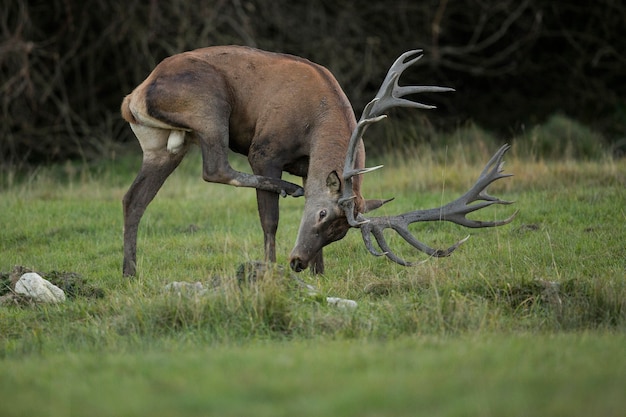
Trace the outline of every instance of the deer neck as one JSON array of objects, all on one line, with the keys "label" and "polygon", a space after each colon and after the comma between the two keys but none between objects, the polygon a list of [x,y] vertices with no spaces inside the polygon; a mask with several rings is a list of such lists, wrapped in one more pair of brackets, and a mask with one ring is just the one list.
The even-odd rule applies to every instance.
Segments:
[{"label": "deer neck", "polygon": [[[341,178],[344,167],[350,136],[356,125],[356,121],[350,107],[349,114],[341,120],[328,123],[322,123],[320,128],[315,133],[311,145],[308,174],[305,190],[305,199],[326,190],[326,181],[329,174],[334,171],[340,176],[343,188],[343,179]],[[361,193],[361,176],[353,178],[353,190],[356,197],[355,205],[358,211],[362,210],[364,203]],[[356,161],[356,168],[364,168],[365,160],[365,151],[362,141],[359,145],[358,155]]]}]

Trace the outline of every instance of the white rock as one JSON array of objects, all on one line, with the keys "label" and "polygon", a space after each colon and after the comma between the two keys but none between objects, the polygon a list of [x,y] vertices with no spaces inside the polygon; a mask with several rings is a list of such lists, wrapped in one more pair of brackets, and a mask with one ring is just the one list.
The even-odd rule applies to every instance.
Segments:
[{"label": "white rock", "polygon": [[340,308],[351,309],[355,309],[358,305],[355,301],[347,299],[344,299],[336,297],[327,297],[327,303],[330,305]]},{"label": "white rock", "polygon": [[178,296],[187,295],[196,295],[200,296],[205,294],[208,291],[201,282],[193,282],[195,283],[187,282],[180,282],[176,281],[166,285],[164,288],[165,291],[171,292],[177,294]]},{"label": "white rock", "polygon": [[57,303],[62,302],[66,299],[64,291],[36,273],[30,272],[22,275],[15,285],[15,292],[21,295],[25,295],[36,301],[46,303]]}]

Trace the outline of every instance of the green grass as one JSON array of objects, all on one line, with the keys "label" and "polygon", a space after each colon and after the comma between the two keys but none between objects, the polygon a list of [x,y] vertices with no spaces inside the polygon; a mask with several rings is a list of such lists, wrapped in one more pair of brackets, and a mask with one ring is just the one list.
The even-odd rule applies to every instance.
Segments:
[{"label": "green grass", "polygon": [[[3,363],[0,391],[4,415],[35,415],[60,416],[89,414],[95,416],[141,415],[166,416],[239,416],[244,415],[267,416],[371,415],[408,416],[469,416],[588,415],[619,416],[623,411],[623,388],[626,383],[626,364],[623,347],[626,340],[623,335],[586,333],[578,335],[566,334],[539,337],[530,335],[446,338],[436,337],[406,337],[387,342],[363,343],[355,340],[258,342],[251,345],[173,350],[152,350],[138,354],[105,353],[98,355],[78,353],[21,358]],[[583,356],[586,351],[602,353]]]},{"label": "green grass", "polygon": [[[0,194],[0,272],[9,273],[16,264],[42,272],[69,271],[80,274],[90,286],[103,290],[104,296],[79,295],[58,306],[9,305],[0,307],[0,399],[3,415],[347,415],[481,415],[620,415],[624,408],[626,304],[626,167],[624,160],[554,161],[523,157],[515,147],[507,158],[506,170],[516,176],[493,186],[491,193],[516,202],[515,206],[491,208],[475,216],[500,219],[518,208],[516,221],[502,228],[470,230],[446,223],[415,224],[411,229],[430,246],[446,246],[470,233],[472,237],[449,258],[433,259],[407,269],[367,254],[357,231],[325,250],[327,272],[324,276],[300,275],[324,294],[354,299],[360,304],[356,310],[336,309],[275,278],[240,289],[235,278],[239,264],[264,257],[254,191],[202,182],[198,155],[192,155],[168,181],[142,220],[138,244],[138,279],[128,280],[121,277],[122,239],[121,199],[138,166],[137,157],[104,162],[95,167],[42,169],[26,178],[4,177]],[[380,159],[387,167],[366,177],[363,187],[367,198],[397,197],[378,214],[390,214],[436,206],[455,198],[470,186],[495,148],[455,144],[446,149],[412,148]],[[296,234],[304,200],[282,199],[277,251],[279,264],[285,264]],[[218,276],[223,284],[203,297],[179,297],[162,291],[171,281],[210,282]],[[426,259],[390,233],[390,244],[402,257],[417,260]]]}]

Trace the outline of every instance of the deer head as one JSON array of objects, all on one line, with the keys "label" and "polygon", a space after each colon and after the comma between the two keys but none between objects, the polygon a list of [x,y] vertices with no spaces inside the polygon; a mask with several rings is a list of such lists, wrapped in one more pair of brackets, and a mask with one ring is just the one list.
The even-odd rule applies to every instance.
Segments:
[{"label": "deer head", "polygon": [[[315,256],[321,251],[323,247],[335,241],[342,239],[352,227],[348,221],[343,207],[340,203],[344,194],[345,182],[337,171],[331,171],[326,178],[325,184],[321,187],[324,191],[309,197],[306,190],[311,188],[305,187],[305,194],[306,202],[298,234],[296,245],[291,254],[290,266],[294,271],[299,272],[307,268],[314,258],[318,263],[322,257]],[[379,207],[390,200],[364,200],[360,195],[358,184],[352,184],[356,187],[350,189],[356,194],[352,202],[360,213],[366,213]],[[315,265],[315,272],[323,272],[323,265]]]},{"label": "deer head", "polygon": [[[493,204],[512,204],[487,194],[485,190],[492,182],[511,175],[502,173],[502,159],[509,146],[505,145],[492,157],[475,184],[467,193],[450,203],[439,208],[413,211],[396,216],[366,217],[366,213],[392,200],[364,200],[360,193],[360,175],[383,167],[364,168],[364,157],[362,137],[368,126],[387,117],[385,112],[394,107],[407,107],[431,110],[435,107],[403,98],[408,95],[426,92],[451,92],[453,88],[430,86],[399,86],[398,80],[404,70],[422,58],[422,50],[413,50],[403,53],[391,66],[376,96],[365,108],[350,137],[342,174],[332,170],[326,177],[325,195],[307,199],[295,246],[290,255],[290,266],[297,273],[307,268],[309,264],[326,245],[344,237],[350,228],[357,228],[361,230],[364,242],[369,252],[376,256],[386,255],[390,260],[402,265],[413,265],[394,254],[384,239],[383,230],[390,227],[416,249],[436,257],[448,256],[460,245],[466,241],[467,237],[444,250],[434,249],[423,243],[409,232],[408,225],[420,221],[449,221],[471,228],[500,226],[512,221],[516,213],[502,221],[482,221],[467,219],[467,214]],[[373,235],[382,252],[376,249],[372,240]]]}]

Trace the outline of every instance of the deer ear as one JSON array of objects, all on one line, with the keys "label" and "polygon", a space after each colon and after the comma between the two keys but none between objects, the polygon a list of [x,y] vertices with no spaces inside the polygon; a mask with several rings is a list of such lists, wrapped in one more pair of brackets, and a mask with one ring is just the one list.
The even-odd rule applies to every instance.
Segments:
[{"label": "deer ear", "polygon": [[372,200],[365,200],[364,214],[370,211],[372,211],[393,200],[395,198],[389,198],[391,199],[382,200],[378,199]]},{"label": "deer ear", "polygon": [[326,180],[326,185],[331,193],[340,193],[341,191],[341,183],[338,175],[336,171],[332,171],[328,176]]}]

